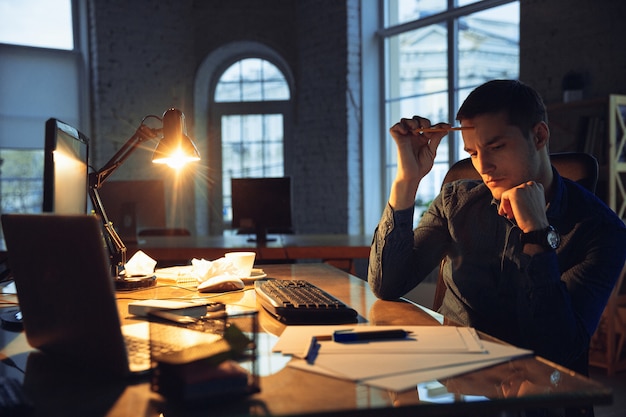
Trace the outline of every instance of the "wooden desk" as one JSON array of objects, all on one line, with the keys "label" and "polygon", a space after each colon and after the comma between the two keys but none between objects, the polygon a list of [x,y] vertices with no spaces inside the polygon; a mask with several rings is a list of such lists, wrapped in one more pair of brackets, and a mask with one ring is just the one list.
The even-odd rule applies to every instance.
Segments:
[{"label": "wooden desk", "polygon": [[[10,358],[22,369],[26,369],[25,378],[38,408],[35,415],[176,416],[234,416],[265,415],[280,416],[293,415],[374,416],[416,416],[501,415],[499,411],[526,408],[576,406],[586,404],[609,404],[612,400],[611,390],[595,382],[542,359],[526,357],[443,381],[453,395],[449,403],[434,403],[421,398],[416,390],[396,393],[302,371],[285,366],[289,359],[270,350],[285,327],[262,310],[259,315],[261,332],[258,338],[261,392],[236,401],[212,404],[196,410],[183,410],[173,406],[151,391],[146,382],[127,385],[119,383],[99,383],[69,375],[66,370],[45,372],[33,375],[25,366],[30,350],[22,333],[0,332],[0,359]],[[364,281],[325,264],[264,265],[269,277],[289,279],[296,278],[308,280],[348,303],[360,313],[360,321],[378,324],[412,324],[435,325],[439,323],[425,310],[406,302],[377,301]],[[126,315],[129,298],[198,297],[197,293],[170,287],[157,287],[147,290],[118,296],[119,313],[125,324],[135,320]],[[253,289],[214,297],[223,302],[244,307],[258,307]],[[512,380],[539,388],[538,392],[505,397],[497,387]],[[0,374],[22,378],[20,372],[4,363],[0,365]],[[556,370],[562,377],[557,385],[550,385],[550,377]],[[477,401],[469,401],[468,395],[482,397]]]},{"label": "wooden desk", "polygon": [[295,234],[271,236],[277,240],[258,245],[254,242],[247,242],[247,236],[238,235],[216,236],[160,236],[140,237],[136,243],[127,243],[129,257],[137,250],[142,250],[151,257],[165,264],[182,264],[187,263],[193,258],[213,260],[223,256],[225,252],[236,250],[244,250],[257,252],[256,260],[265,263],[276,261],[290,261],[306,259],[314,259],[329,263],[346,271],[354,273],[353,264],[353,259],[367,259],[369,255],[372,235],[301,235]]}]

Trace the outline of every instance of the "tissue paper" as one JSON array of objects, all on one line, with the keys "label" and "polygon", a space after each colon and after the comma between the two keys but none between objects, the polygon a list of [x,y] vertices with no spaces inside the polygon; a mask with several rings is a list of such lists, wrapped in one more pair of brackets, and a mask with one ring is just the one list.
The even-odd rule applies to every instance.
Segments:
[{"label": "tissue paper", "polygon": [[141,250],[137,251],[125,265],[125,276],[153,275],[157,262],[151,258]]},{"label": "tissue paper", "polygon": [[223,257],[213,261],[209,261],[202,259],[192,259],[192,274],[197,278],[199,283],[201,283],[211,278],[220,276],[228,276],[236,278],[239,278],[238,269],[231,261]]}]

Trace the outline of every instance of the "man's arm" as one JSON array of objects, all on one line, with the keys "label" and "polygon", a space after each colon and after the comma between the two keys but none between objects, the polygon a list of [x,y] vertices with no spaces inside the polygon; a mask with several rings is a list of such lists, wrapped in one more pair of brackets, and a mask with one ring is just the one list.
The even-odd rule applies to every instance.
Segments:
[{"label": "man's arm", "polygon": [[[413,213],[416,193],[421,180],[433,167],[437,147],[447,132],[439,132],[419,133],[419,129],[431,127],[430,120],[415,116],[411,119],[402,119],[390,129],[390,133],[396,144],[398,167],[387,205],[375,233],[371,249],[368,272],[368,280],[375,295],[384,299],[392,299],[400,297],[413,288],[420,281],[415,279],[415,262],[413,254]],[[450,125],[441,123],[436,126],[445,127]]]},{"label": "man's arm", "polygon": [[[576,264],[563,268],[555,253],[545,252],[531,257],[529,262],[523,265],[521,278],[528,282],[518,282],[518,308],[519,326],[531,348],[550,360],[569,366],[585,351],[596,328],[609,296],[623,266],[626,253],[626,231],[622,228],[612,228],[605,225],[592,226],[591,238],[576,244],[584,247],[585,256]],[[576,256],[570,252],[569,256]]]},{"label": "man's arm", "polygon": [[[418,129],[428,128],[432,126],[429,120],[415,115],[412,119],[402,119],[390,129],[390,133],[396,144],[398,166],[395,179],[392,185],[388,204],[395,210],[402,210],[414,207],[415,197],[420,181],[432,169],[438,146],[447,132],[418,133]],[[445,127],[450,125],[439,123],[436,127]]]}]

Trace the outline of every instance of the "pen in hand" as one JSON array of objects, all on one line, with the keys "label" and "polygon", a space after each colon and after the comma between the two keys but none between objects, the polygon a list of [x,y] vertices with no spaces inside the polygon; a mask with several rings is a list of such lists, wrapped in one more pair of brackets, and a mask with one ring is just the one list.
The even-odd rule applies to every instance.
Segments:
[{"label": "pen in hand", "polygon": [[412,130],[413,133],[418,134],[422,133],[441,132],[457,131],[470,130],[475,128],[472,126],[463,126],[461,127],[439,127],[423,128],[419,128]]}]

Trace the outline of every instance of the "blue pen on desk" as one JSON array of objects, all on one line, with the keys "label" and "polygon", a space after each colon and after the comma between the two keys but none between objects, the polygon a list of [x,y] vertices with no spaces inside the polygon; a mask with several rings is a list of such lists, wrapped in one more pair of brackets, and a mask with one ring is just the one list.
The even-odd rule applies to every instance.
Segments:
[{"label": "blue pen on desk", "polygon": [[345,330],[334,331],[333,340],[338,343],[357,342],[371,341],[390,340],[398,340],[407,338],[407,336],[411,333],[401,329],[388,329],[384,330],[359,331]]}]

